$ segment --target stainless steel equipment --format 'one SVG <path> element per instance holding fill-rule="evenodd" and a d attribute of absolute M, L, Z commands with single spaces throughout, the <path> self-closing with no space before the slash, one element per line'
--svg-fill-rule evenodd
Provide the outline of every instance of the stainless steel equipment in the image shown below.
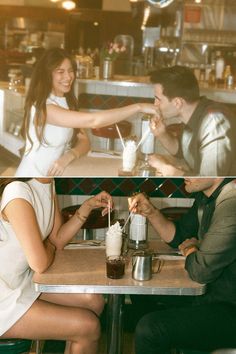
<path fill-rule="evenodd" d="M 148 3 L 158 8 L 163 8 L 168 6 L 175 0 L 147 0 Z"/>
<path fill-rule="evenodd" d="M 132 214 L 129 229 L 129 248 L 134 249 L 143 249 L 147 248 L 147 244 L 148 226 L 146 217 L 136 214 Z"/>

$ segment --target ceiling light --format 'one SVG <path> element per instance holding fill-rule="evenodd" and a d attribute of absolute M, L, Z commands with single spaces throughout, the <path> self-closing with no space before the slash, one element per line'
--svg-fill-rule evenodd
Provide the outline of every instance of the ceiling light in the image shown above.
<path fill-rule="evenodd" d="M 76 6 L 75 2 L 71 0 L 67 0 L 62 2 L 62 7 L 67 10 L 73 10 Z"/>

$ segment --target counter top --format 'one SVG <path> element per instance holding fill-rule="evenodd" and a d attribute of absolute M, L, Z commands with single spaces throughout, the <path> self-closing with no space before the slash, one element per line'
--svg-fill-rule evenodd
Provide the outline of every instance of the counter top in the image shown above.
<path fill-rule="evenodd" d="M 22 96 L 25 96 L 25 91 L 26 93 L 25 86 L 20 86 L 14 89 L 15 90 L 9 89 L 9 83 L 6 81 L 0 81 L 0 90 L 6 90 L 12 92 L 14 94 Z"/>

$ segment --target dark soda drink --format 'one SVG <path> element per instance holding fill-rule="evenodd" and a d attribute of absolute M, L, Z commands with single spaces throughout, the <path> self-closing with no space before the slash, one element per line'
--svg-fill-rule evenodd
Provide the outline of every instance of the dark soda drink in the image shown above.
<path fill-rule="evenodd" d="M 107 261 L 106 262 L 107 277 L 113 279 L 117 279 L 122 278 L 124 274 L 125 264 L 124 259 L 120 257 L 115 258 L 113 257 L 108 257 Z"/>

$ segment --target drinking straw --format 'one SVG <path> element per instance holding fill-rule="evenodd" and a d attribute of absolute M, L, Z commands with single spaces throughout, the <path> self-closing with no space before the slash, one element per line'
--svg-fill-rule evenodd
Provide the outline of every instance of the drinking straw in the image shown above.
<path fill-rule="evenodd" d="M 130 213 L 125 222 L 125 223 L 122 228 L 122 232 L 125 228 L 125 227 L 127 224 L 129 220 L 133 214 L 133 212 L 130 212 Z"/>
<path fill-rule="evenodd" d="M 119 128 L 117 124 L 115 124 L 118 134 L 122 144 L 123 148 L 125 148 L 125 146 L 124 141 Z"/>
<path fill-rule="evenodd" d="M 145 132 L 137 145 L 136 150 L 137 150 L 140 145 L 144 142 L 144 139 L 145 141 L 150 132 L 150 128 L 148 128 Z"/>
<path fill-rule="evenodd" d="M 111 207 L 110 204 L 110 199 L 108 202 L 108 227 L 110 228 L 111 221 L 110 218 Z"/>

